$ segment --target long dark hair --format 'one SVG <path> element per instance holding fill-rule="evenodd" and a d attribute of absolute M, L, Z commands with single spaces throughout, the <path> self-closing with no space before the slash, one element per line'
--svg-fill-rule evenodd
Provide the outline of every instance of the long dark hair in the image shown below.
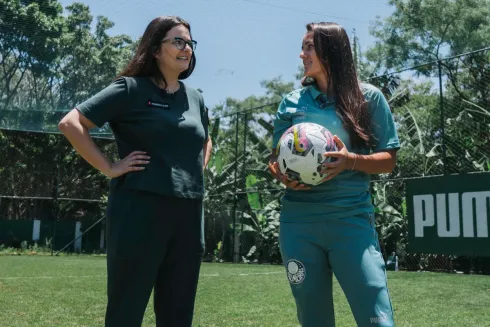
<path fill-rule="evenodd" d="M 118 77 L 125 76 L 132 76 L 136 77 L 143 76 L 152 77 L 158 83 L 162 83 L 167 87 L 167 82 L 157 65 L 154 55 L 159 48 L 162 41 L 170 29 L 179 25 L 183 25 L 191 32 L 190 24 L 183 19 L 177 16 L 162 16 L 154 19 L 149 23 L 141 39 L 135 54 L 132 59 L 126 67 L 119 75 Z M 196 61 L 194 53 L 193 51 L 192 54 L 188 69 L 183 72 L 179 75 L 179 79 L 184 79 L 190 76 L 195 66 Z"/>
<path fill-rule="evenodd" d="M 316 54 L 328 77 L 328 94 L 336 96 L 336 110 L 343 123 L 344 128 L 348 131 L 353 148 L 369 147 L 372 143 L 372 137 L 371 118 L 368 109 L 368 105 L 361 90 L 359 82 L 348 36 L 344 28 L 336 23 L 324 22 L 306 24 L 307 32 L 313 32 L 314 45 Z M 307 79 L 303 81 L 303 85 L 311 84 L 312 82 Z"/>

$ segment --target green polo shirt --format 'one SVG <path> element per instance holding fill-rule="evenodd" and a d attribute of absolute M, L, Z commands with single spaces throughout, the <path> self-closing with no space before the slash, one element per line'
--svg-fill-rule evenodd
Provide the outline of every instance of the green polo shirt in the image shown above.
<path fill-rule="evenodd" d="M 180 82 L 181 88 L 172 95 L 166 94 L 147 77 L 121 77 L 114 81 L 110 85 L 88 100 L 75 107 L 99 128 L 108 122 L 113 132 L 118 147 L 119 157 L 122 159 L 134 151 L 146 151 L 151 158 L 143 171 L 130 172 L 112 180 L 111 183 L 125 188 L 142 190 L 165 195 L 188 198 L 202 198 L 204 193 L 203 163 L 204 159 L 203 146 L 208 137 L 208 119 L 202 95 L 196 90 Z"/>
<path fill-rule="evenodd" d="M 370 84 L 362 84 L 361 89 L 369 105 L 372 121 L 373 131 L 376 143 L 372 149 L 353 149 L 348 132 L 344 128 L 341 120 L 337 115 L 335 98 L 329 98 L 318 90 L 315 86 L 311 86 L 293 91 L 284 97 L 278 108 L 274 123 L 273 143 L 271 147 L 276 148 L 278 142 L 283 133 L 292 125 L 305 122 L 315 123 L 323 126 L 341 139 L 349 151 L 362 154 L 392 149 L 398 149 L 400 145 L 393 117 L 387 101 L 380 90 Z M 296 191 L 287 189 L 282 199 L 281 221 L 288 222 L 311 222 L 351 216 L 372 211 L 373 207 L 369 191 L 370 175 L 359 171 L 345 170 L 331 180 L 304 191 Z M 326 106 L 321 108 L 319 98 L 324 97 Z"/>

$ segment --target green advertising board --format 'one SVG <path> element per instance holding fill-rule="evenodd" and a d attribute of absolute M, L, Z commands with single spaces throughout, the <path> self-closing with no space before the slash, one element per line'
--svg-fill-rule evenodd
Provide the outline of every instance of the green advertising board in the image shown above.
<path fill-rule="evenodd" d="M 407 251 L 414 253 L 478 256 L 490 256 L 490 239 L 489 235 L 490 217 L 490 173 L 420 178 L 406 181 L 407 212 L 409 229 Z"/>

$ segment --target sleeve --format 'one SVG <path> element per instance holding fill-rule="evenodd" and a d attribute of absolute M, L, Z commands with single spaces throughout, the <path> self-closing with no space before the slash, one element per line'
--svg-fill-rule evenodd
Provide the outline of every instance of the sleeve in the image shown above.
<path fill-rule="evenodd" d="M 82 103 L 77 105 L 76 109 L 88 119 L 94 123 L 98 127 L 102 127 L 105 123 L 113 120 L 121 114 L 128 101 L 128 87 L 125 78 L 122 77 L 117 79 L 104 89 L 99 92 L 89 99 Z"/>
<path fill-rule="evenodd" d="M 400 147 L 399 139 L 393 116 L 388 103 L 382 92 L 376 88 L 371 93 L 370 99 L 368 99 L 371 110 L 372 124 L 372 129 L 374 136 L 374 143 L 373 150 L 377 152 L 385 150 L 398 150 Z"/>
<path fill-rule="evenodd" d="M 209 114 L 209 110 L 206 105 L 205 107 L 204 105 L 203 123 L 203 124 L 205 131 L 205 140 L 208 140 L 209 136 L 209 129 L 210 125 Z"/>
<path fill-rule="evenodd" d="M 205 141 L 207 141 L 209 137 L 209 128 L 210 124 L 209 115 L 209 111 L 208 107 L 204 104 L 204 99 L 201 93 L 196 91 L 198 93 L 199 99 L 199 103 L 201 110 L 201 120 L 205 133 Z"/>
<path fill-rule="evenodd" d="M 292 126 L 291 114 L 287 112 L 286 99 L 283 99 L 279 105 L 278 109 L 275 115 L 273 133 L 272 148 L 276 148 L 279 141 L 284 132 L 290 127 Z"/>

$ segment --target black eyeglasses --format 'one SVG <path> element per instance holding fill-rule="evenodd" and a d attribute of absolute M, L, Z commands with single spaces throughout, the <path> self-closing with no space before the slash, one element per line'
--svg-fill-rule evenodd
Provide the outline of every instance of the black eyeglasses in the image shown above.
<path fill-rule="evenodd" d="M 189 46 L 193 52 L 195 50 L 197 46 L 197 41 L 193 40 L 189 41 L 187 41 L 179 37 L 174 37 L 176 38 L 163 40 L 162 39 L 161 43 L 170 42 L 174 45 L 180 50 L 184 50 L 186 45 L 190 45 Z"/>

